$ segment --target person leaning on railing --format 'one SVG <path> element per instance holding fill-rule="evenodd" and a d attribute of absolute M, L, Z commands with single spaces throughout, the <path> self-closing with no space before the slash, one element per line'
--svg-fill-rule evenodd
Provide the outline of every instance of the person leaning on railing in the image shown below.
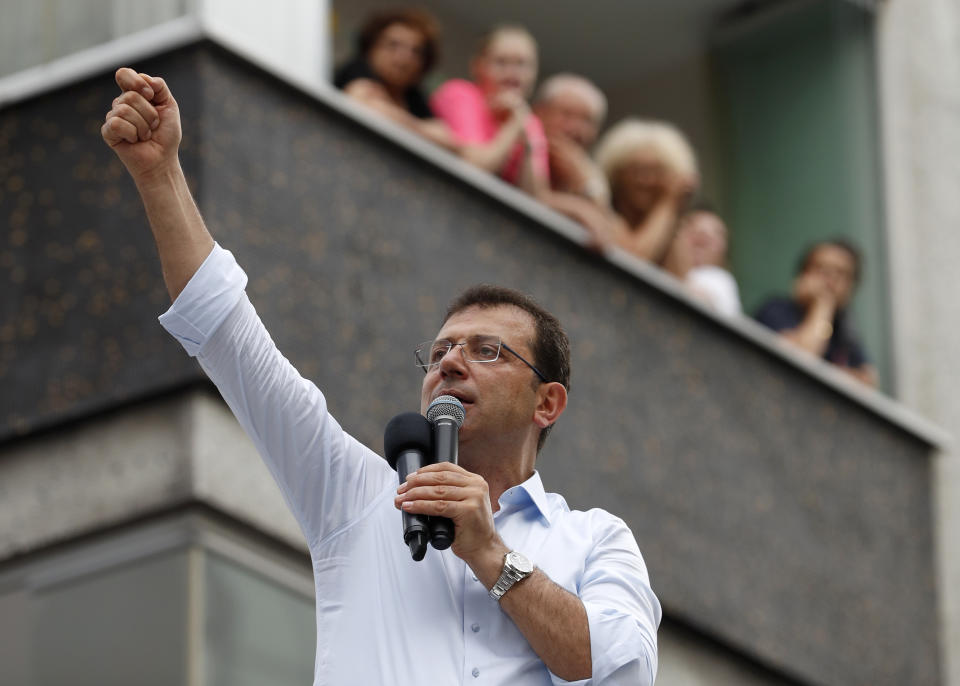
<path fill-rule="evenodd" d="M 562 73 L 550 77 L 541 84 L 534 100 L 534 112 L 542 122 L 548 143 L 550 170 L 550 187 L 540 198 L 546 205 L 582 224 L 590 233 L 590 249 L 601 250 L 610 244 L 615 216 L 610 206 L 610 194 L 606 177 L 591 156 L 590 150 L 596 139 L 606 115 L 607 101 L 603 93 L 588 79 L 574 74 Z"/>
<path fill-rule="evenodd" d="M 862 271 L 862 261 L 859 251 L 845 239 L 831 239 L 814 244 L 801 256 L 790 297 L 773 297 L 763 303 L 755 315 L 756 320 L 775 331 L 784 339 L 801 349 L 821 357 L 871 387 L 877 384 L 877 370 L 871 363 L 849 317 L 848 308 L 853 296 Z"/>
<path fill-rule="evenodd" d="M 334 77 L 334 85 L 351 97 L 396 123 L 448 149 L 455 149 L 456 145 L 448 127 L 434 115 L 422 90 L 421 81 L 437 61 L 439 50 L 439 30 L 436 21 L 424 11 L 411 9 L 381 11 L 369 17 L 359 32 L 355 56 L 339 68 Z"/>
<path fill-rule="evenodd" d="M 678 218 L 699 183 L 696 158 L 690 145 L 678 128 L 666 122 L 635 119 L 627 119 L 612 127 L 601 139 L 596 152 L 597 162 L 606 174 L 610 187 L 613 207 L 620 219 L 614 223 L 613 241 L 622 248 L 644 259 L 654 262 L 661 261 L 672 239 Z"/>
<path fill-rule="evenodd" d="M 453 79 L 443 84 L 431 95 L 430 104 L 434 112 L 447 123 L 461 147 L 460 154 L 466 161 L 494 174 L 537 197 L 549 186 L 549 166 L 547 145 L 541 122 L 531 111 L 527 102 L 537 77 L 538 63 L 537 43 L 529 32 L 520 26 L 502 26 L 492 30 L 482 38 L 470 66 L 474 80 Z"/>

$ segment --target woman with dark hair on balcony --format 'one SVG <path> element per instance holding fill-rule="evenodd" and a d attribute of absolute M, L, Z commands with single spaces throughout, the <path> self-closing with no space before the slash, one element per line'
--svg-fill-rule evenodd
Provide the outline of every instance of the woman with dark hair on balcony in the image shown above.
<path fill-rule="evenodd" d="M 727 269 L 728 231 L 724 222 L 708 203 L 700 202 L 681 217 L 675 234 L 661 266 L 680 280 L 692 294 L 704 301 L 720 314 L 730 316 L 743 313 L 737 284 L 733 276 Z"/>
<path fill-rule="evenodd" d="M 617 124 L 606 133 L 598 145 L 596 153 L 597 162 L 606 175 L 610 185 L 612 206 L 620 218 L 613 226 L 613 240 L 620 247 L 644 259 L 658 263 L 662 260 L 673 236 L 677 221 L 690 197 L 699 185 L 696 158 L 687 140 L 675 126 L 666 122 L 629 119 Z"/>
<path fill-rule="evenodd" d="M 356 56 L 338 69 L 334 78 L 334 85 L 348 95 L 397 123 L 445 147 L 454 148 L 454 142 L 447 125 L 435 118 L 421 89 L 421 81 L 435 63 L 438 55 L 438 27 L 436 21 L 424 11 L 411 9 L 396 9 L 377 13 L 368 18 L 358 34 Z"/>
<path fill-rule="evenodd" d="M 536 42 L 527 30 L 518 26 L 500 26 L 484 36 L 471 63 L 474 82 L 458 79 L 445 82 L 433 95 L 430 102 L 434 112 L 447 123 L 461 146 L 460 155 L 471 163 L 500 177 L 534 195 L 538 195 L 549 187 L 549 167 L 547 143 L 541 123 L 531 111 L 527 101 L 537 77 L 538 59 Z"/>

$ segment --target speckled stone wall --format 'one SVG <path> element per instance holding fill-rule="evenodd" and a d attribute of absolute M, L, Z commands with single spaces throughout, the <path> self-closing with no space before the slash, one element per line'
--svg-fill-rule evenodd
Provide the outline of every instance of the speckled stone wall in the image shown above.
<path fill-rule="evenodd" d="M 165 75 L 185 113 L 185 161 L 211 231 L 236 254 L 250 276 L 249 294 L 282 351 L 327 393 L 333 413 L 360 439 L 379 449 L 384 424 L 395 413 L 416 408 L 421 373 L 412 364 L 412 346 L 436 333 L 445 303 L 465 285 L 489 280 L 531 292 L 566 323 L 574 345 L 572 402 L 539 460 L 545 483 L 579 509 L 600 505 L 622 516 L 634 530 L 667 613 L 783 674 L 814 684 L 938 684 L 939 680 L 928 446 L 780 359 L 642 281 L 587 253 L 468 185 L 213 47 L 204 44 L 136 67 Z M 98 139 L 99 122 L 114 95 L 109 76 L 0 112 L 0 164 L 4 164 L 0 213 L 13 229 L 0 242 L 0 279 L 9 284 L 0 321 L 1 416 L 7 435 L 199 379 L 196 369 L 163 334 L 154 319 L 166 302 L 151 241 L 134 189 Z"/>
<path fill-rule="evenodd" d="M 108 74 L 0 111 L 0 285 L 0 438 L 23 434 L 198 378 L 196 367 L 157 326 L 156 317 L 168 302 L 155 251 L 138 195 L 121 164 L 100 139 L 99 129 L 119 90 Z M 199 80 L 190 77 L 181 84 L 185 126 L 192 129 L 183 149 L 182 163 L 194 186 L 198 175 L 194 147 L 199 131 Z M 195 73 L 196 54 L 182 53 L 167 61 L 177 73 Z"/>

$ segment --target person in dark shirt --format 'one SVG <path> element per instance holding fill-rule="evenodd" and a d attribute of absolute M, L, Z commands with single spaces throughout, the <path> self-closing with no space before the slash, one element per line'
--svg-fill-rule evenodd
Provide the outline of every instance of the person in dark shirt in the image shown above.
<path fill-rule="evenodd" d="M 823 358 L 870 386 L 875 386 L 877 381 L 876 370 L 870 362 L 858 337 L 850 324 L 847 309 L 860 276 L 861 260 L 856 248 L 841 238 L 814 244 L 801 258 L 790 298 L 778 297 L 767 300 L 756 313 L 755 319 L 800 348 Z"/>
<path fill-rule="evenodd" d="M 435 117 L 421 88 L 421 82 L 437 60 L 439 49 L 437 22 L 425 11 L 410 9 L 399 9 L 380 12 L 369 17 L 358 34 L 356 56 L 337 69 L 334 78 L 334 85 L 356 100 L 373 109 L 389 119 L 447 148 L 455 148 L 453 137 L 445 124 Z"/>

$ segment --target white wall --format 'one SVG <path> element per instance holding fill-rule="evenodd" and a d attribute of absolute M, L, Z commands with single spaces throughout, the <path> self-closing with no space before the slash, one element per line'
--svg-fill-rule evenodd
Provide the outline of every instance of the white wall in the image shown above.
<path fill-rule="evenodd" d="M 957 268 L 960 257 L 960 5 L 956 0 L 892 0 L 879 6 L 879 73 L 881 85 L 892 308 L 896 366 L 901 399 L 953 432 L 956 440 L 960 423 L 960 359 L 956 353 L 960 336 L 960 281 Z M 938 517 L 942 592 L 947 684 L 960 685 L 960 450 L 955 444 L 938 464 L 936 513 Z"/>
<path fill-rule="evenodd" d="M 292 80 L 313 85 L 323 82 L 327 78 L 330 62 L 329 20 L 330 8 L 327 0 L 285 0 L 281 3 L 265 2 L 261 0 L 199 0 L 199 12 L 202 25 L 210 35 L 232 47 L 254 61 L 282 73 Z"/>
<path fill-rule="evenodd" d="M 46 63 L 188 14 L 194 0 L 57 0 L 0 0 L 0 77 Z"/>

